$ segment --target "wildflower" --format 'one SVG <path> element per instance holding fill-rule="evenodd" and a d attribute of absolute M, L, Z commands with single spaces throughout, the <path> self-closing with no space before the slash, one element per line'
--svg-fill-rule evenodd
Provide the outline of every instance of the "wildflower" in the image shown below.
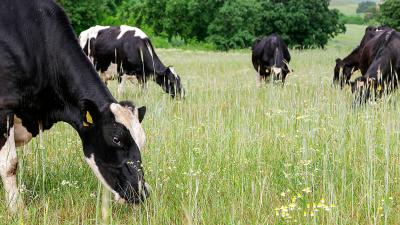
<path fill-rule="evenodd" d="M 308 187 L 307 187 L 301 191 L 306 192 L 304 193 L 308 194 L 312 192 L 310 188 Z"/>

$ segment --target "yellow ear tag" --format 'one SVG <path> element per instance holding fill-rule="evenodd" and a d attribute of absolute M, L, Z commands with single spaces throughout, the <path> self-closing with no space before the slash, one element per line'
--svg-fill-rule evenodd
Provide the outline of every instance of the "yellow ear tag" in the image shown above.
<path fill-rule="evenodd" d="M 93 120 L 91 115 L 90 115 L 89 111 L 87 111 L 86 116 L 86 121 L 83 122 L 83 125 L 87 127 L 88 126 L 92 124 L 93 124 Z"/>
<path fill-rule="evenodd" d="M 378 85 L 377 90 L 380 91 L 382 90 L 382 86 L 380 85 Z"/>

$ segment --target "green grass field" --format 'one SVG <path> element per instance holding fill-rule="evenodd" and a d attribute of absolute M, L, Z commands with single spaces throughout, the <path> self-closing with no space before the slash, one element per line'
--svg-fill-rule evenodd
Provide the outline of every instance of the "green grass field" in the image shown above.
<path fill-rule="evenodd" d="M 365 108 L 351 108 L 352 97 L 349 89 L 339 90 L 331 86 L 333 66 L 335 58 L 344 56 L 357 44 L 363 33 L 363 27 L 352 26 L 347 35 L 341 35 L 324 50 L 293 50 L 291 65 L 295 71 L 287 80 L 285 87 L 270 85 L 256 89 L 255 74 L 250 61 L 250 51 L 226 53 L 159 50 L 159 55 L 166 64 L 173 64 L 181 75 L 187 92 L 185 101 L 175 101 L 166 95 L 152 82 L 144 93 L 137 86 L 129 85 L 124 99 L 134 100 L 138 105 L 147 105 L 148 111 L 143 124 L 147 135 L 147 145 L 142 154 L 147 182 L 154 188 L 151 197 L 145 204 L 137 206 L 111 204 L 108 224 L 385 224 L 397 224 L 400 220 L 400 151 L 400 116 L 399 93 L 378 103 L 369 103 Z M 84 161 L 80 141 L 72 128 L 61 123 L 43 134 L 44 146 L 40 147 L 37 138 L 24 148 L 18 150 L 20 160 L 18 178 L 26 206 L 26 211 L 14 216 L 6 212 L 4 197 L 0 197 L 0 224 L 102 224 L 100 184 Z M 116 95 L 116 80 L 109 86 Z"/>

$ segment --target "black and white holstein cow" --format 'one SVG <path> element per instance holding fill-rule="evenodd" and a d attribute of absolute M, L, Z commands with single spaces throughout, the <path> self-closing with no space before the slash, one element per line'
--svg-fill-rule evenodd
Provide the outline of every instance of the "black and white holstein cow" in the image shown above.
<path fill-rule="evenodd" d="M 32 137 L 37 136 L 40 130 L 50 129 L 54 123 L 61 121 L 68 123 L 76 130 L 82 141 L 84 155 L 87 162 L 97 177 L 114 195 L 117 201 L 135 203 L 144 200 L 148 194 L 147 186 L 141 164 L 141 150 L 145 143 L 145 134 L 141 124 L 145 111 L 144 107 L 138 108 L 128 102 L 122 102 L 118 103 L 101 80 L 90 62 L 81 49 L 66 15 L 62 9 L 52 0 L 3 0 L 0 6 L 0 147 L 0 173 L 6 193 L 6 201 L 10 210 L 15 212 L 23 204 L 18 195 L 18 189 L 16 181 L 16 173 L 18 161 L 16 147 L 28 143 Z"/>
<path fill-rule="evenodd" d="M 270 79 L 271 74 L 273 81 L 280 80 L 284 83 L 286 78 L 287 74 L 291 72 L 288 63 L 290 62 L 291 58 L 289 51 L 287 46 L 280 36 L 276 34 L 271 35 L 261 39 L 257 39 L 254 43 L 252 47 L 252 62 L 254 67 L 258 74 L 257 76 L 258 86 L 262 82 L 260 81 Z"/>
<path fill-rule="evenodd" d="M 87 55 L 92 59 L 97 71 L 100 71 L 100 75 L 105 83 L 110 78 L 104 74 L 112 63 L 117 64 L 118 82 L 119 82 L 118 93 L 122 94 L 127 77 L 125 75 L 135 76 L 143 88 L 148 79 L 152 78 L 156 83 L 162 87 L 164 91 L 173 97 L 177 96 L 184 97 L 184 90 L 182 86 L 180 77 L 175 71 L 173 67 L 166 67 L 161 61 L 155 52 L 151 42 L 146 34 L 138 28 L 124 25 L 116 27 L 109 27 L 95 26 L 81 33 L 80 38 L 81 46 Z"/>

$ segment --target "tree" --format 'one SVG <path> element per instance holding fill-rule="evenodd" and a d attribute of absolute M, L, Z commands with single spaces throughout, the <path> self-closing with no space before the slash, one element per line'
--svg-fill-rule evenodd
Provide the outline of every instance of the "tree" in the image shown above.
<path fill-rule="evenodd" d="M 339 21 L 339 13 L 337 9 L 329 10 L 329 0 L 274 0 L 274 4 L 263 3 L 263 15 L 261 27 L 263 28 L 258 35 L 263 35 L 273 33 L 279 33 L 287 43 L 292 46 L 296 46 L 304 48 L 323 47 L 328 43 L 329 39 L 346 30 L 343 22 Z"/>
<path fill-rule="evenodd" d="M 363 1 L 365 2 L 360 2 L 358 5 L 358 7 L 356 11 L 356 13 L 364 13 L 371 12 L 371 10 L 376 10 L 377 4 L 376 6 L 376 2 L 368 1 Z"/>
<path fill-rule="evenodd" d="M 330 38 L 345 30 L 343 22 L 339 20 L 338 10 L 329 10 L 329 0 L 201 0 L 85 0 L 56 0 L 64 6 L 75 30 L 78 33 L 87 28 L 97 24 L 104 25 L 119 25 L 124 24 L 139 27 L 151 36 L 160 36 L 169 40 L 198 41 L 208 41 L 221 49 L 240 48 L 249 47 L 255 38 L 273 33 L 279 33 L 289 45 L 309 48 L 314 47 L 324 47 Z"/>
<path fill-rule="evenodd" d="M 105 16 L 113 13 L 112 10 L 116 10 L 116 6 L 114 0 L 87 0 L 83 1 L 79 0 L 57 0 L 58 3 L 62 5 L 70 19 L 71 23 L 74 28 L 76 33 L 78 34 L 82 31 L 90 27 L 100 23 Z"/>
<path fill-rule="evenodd" d="M 400 30 L 400 1 L 398 0 L 386 0 L 380 7 L 380 12 L 378 16 L 378 21 L 382 24 L 387 25 L 398 30 Z"/>
<path fill-rule="evenodd" d="M 262 8 L 260 2 L 256 0 L 233 0 L 229 1 L 226 1 L 222 7 L 218 11 L 215 18 L 208 27 L 208 32 L 209 36 L 207 39 L 221 49 L 227 50 L 234 48 L 244 48 L 250 46 L 257 33 L 257 28 L 261 23 Z"/>

